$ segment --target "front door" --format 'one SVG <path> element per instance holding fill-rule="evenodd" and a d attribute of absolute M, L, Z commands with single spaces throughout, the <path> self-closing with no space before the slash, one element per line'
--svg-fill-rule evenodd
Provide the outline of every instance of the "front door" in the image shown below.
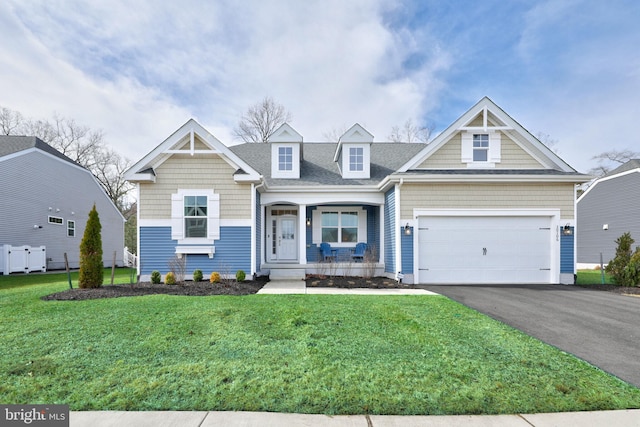
<path fill-rule="evenodd" d="M 297 260 L 297 249 L 296 226 L 297 222 L 296 217 L 283 216 L 277 218 L 277 231 L 276 235 L 277 241 L 276 245 L 277 259 L 280 260 Z"/>

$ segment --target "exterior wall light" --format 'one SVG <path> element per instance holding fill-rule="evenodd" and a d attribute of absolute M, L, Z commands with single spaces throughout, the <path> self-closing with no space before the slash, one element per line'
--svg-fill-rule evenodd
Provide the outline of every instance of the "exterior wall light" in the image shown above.
<path fill-rule="evenodd" d="M 404 234 L 408 236 L 411 235 L 411 229 L 409 225 L 409 223 L 407 223 L 404 228 Z"/>
<path fill-rule="evenodd" d="M 307 218 L 306 221 L 306 225 L 307 227 L 311 226 L 311 218 Z"/>
<path fill-rule="evenodd" d="M 563 227 L 563 235 L 573 235 L 573 231 L 568 223 Z"/>

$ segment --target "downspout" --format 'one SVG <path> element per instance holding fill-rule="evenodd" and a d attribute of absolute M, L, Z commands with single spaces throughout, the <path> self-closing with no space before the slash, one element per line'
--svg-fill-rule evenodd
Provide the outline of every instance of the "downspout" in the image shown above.
<path fill-rule="evenodd" d="M 251 273 L 254 277 L 257 273 L 256 252 L 258 250 L 256 247 L 256 228 L 257 224 L 256 223 L 257 218 L 256 217 L 257 200 L 256 195 L 258 188 L 264 186 L 264 181 L 258 185 L 251 183 L 251 249 L 250 253 L 251 259 Z M 262 248 L 260 248 L 262 254 Z"/>
<path fill-rule="evenodd" d="M 402 270 L 402 260 L 401 237 L 400 229 L 401 219 L 401 196 L 400 192 L 403 185 L 403 178 L 400 178 L 399 184 L 396 184 L 395 199 L 395 231 L 394 229 L 395 237 L 396 256 L 395 263 L 395 271 L 396 277 Z"/>

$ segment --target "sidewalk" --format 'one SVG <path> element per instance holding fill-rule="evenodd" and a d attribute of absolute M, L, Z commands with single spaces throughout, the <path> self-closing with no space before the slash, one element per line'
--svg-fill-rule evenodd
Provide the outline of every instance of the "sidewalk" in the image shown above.
<path fill-rule="evenodd" d="M 363 295 L 437 295 L 436 293 L 422 289 L 399 289 L 393 288 L 383 289 L 361 288 L 354 288 L 306 287 L 305 281 L 299 280 L 276 280 L 267 282 L 263 288 L 258 291 L 258 294 L 318 294 Z"/>
<path fill-rule="evenodd" d="M 214 427 L 228 426 L 257 427 L 376 427 L 409 427 L 428 426 L 441 427 L 450 426 L 473 427 L 549 427 L 553 426 L 572 427 L 640 427 L 640 409 L 633 410 L 566 413 L 498 415 L 448 416 L 424 416 L 360 415 L 336 416 L 301 414 L 290 414 L 259 412 L 211 412 L 201 411 L 187 412 L 175 411 L 161 412 L 92 411 L 84 412 L 71 411 L 70 416 L 70 427 Z"/>

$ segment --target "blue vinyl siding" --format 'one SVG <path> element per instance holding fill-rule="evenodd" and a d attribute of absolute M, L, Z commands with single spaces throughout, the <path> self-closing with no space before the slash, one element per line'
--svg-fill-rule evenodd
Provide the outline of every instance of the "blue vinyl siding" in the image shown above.
<path fill-rule="evenodd" d="M 251 257 L 249 248 L 251 243 L 251 227 L 220 227 L 221 238 L 215 241 L 215 254 L 212 260 L 206 255 L 195 254 L 187 256 L 186 274 L 190 274 L 196 269 L 201 269 L 206 276 L 214 271 L 234 274 L 239 268 L 249 274 L 251 270 Z M 154 270 L 158 270 L 163 274 L 169 271 L 168 263 L 175 255 L 176 241 L 171 239 L 171 227 L 140 227 L 140 262 L 142 275 L 150 274 Z"/>
<path fill-rule="evenodd" d="M 401 241 L 402 263 L 402 274 L 412 274 L 414 269 L 413 260 L 414 253 L 413 252 L 413 245 L 414 231 L 413 227 L 410 227 L 411 233 L 410 235 L 406 235 L 405 233 L 401 233 Z M 404 232 L 404 229 L 400 230 Z"/>
<path fill-rule="evenodd" d="M 313 228 L 312 226 L 306 226 L 306 231 L 305 235 L 306 241 L 306 255 L 307 263 L 317 263 L 320 259 L 320 254 L 319 249 L 317 245 L 313 244 L 313 238 L 312 234 Z M 307 218 L 313 218 L 313 211 L 317 209 L 315 206 L 307 206 L 306 211 L 305 224 Z"/>
<path fill-rule="evenodd" d="M 571 227 L 573 232 L 571 235 L 567 235 L 561 234 L 560 245 L 560 273 L 575 273 L 574 268 L 574 257 L 575 231 L 573 227 Z"/>
<path fill-rule="evenodd" d="M 385 253 L 385 257 L 384 261 L 385 265 L 385 272 L 396 274 L 395 269 L 395 226 L 396 222 L 395 213 L 395 189 L 391 188 L 385 195 L 384 222 L 384 233 Z"/>

